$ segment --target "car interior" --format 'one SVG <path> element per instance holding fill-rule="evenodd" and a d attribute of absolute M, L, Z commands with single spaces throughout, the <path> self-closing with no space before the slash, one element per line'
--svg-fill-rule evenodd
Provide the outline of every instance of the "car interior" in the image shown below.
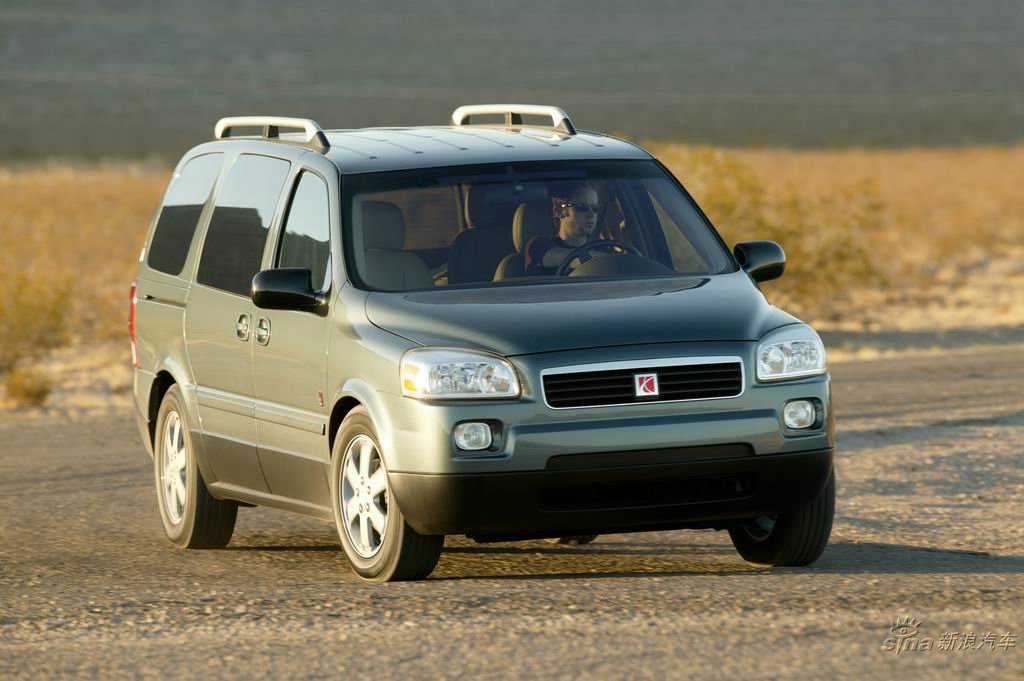
<path fill-rule="evenodd" d="M 355 256 L 362 281 L 375 290 L 414 290 L 434 287 L 548 281 L 557 276 L 612 276 L 710 272 L 709 259 L 688 237 L 688 227 L 677 225 L 653 192 L 644 190 L 642 185 L 610 179 L 589 182 L 598 193 L 597 224 L 587 243 L 595 246 L 560 275 L 527 273 L 526 251 L 533 238 L 558 236 L 548 185 L 539 181 L 510 187 L 509 183 L 465 182 L 442 186 L 405 188 L 360 195 L 354 203 L 357 223 Z M 591 258 L 608 253 L 617 258 Z"/>

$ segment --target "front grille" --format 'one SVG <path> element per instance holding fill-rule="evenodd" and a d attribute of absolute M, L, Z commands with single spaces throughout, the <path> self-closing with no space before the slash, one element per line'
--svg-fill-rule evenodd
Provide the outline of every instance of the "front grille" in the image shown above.
<path fill-rule="evenodd" d="M 551 408 L 565 408 L 734 397 L 743 391 L 742 363 L 738 360 L 724 362 L 673 364 L 657 366 L 616 367 L 611 369 L 578 371 L 562 369 L 543 375 L 543 386 L 546 401 Z M 658 395 L 636 396 L 635 377 L 639 374 L 657 374 Z"/>

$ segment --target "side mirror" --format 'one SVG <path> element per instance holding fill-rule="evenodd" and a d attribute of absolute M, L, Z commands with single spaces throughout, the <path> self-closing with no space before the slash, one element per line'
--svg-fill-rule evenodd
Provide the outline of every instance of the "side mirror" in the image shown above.
<path fill-rule="evenodd" d="M 321 315 L 326 308 L 326 297 L 312 288 L 312 272 L 307 268 L 278 268 L 260 271 L 253 278 L 251 293 L 252 299 L 257 308 L 314 312 Z"/>
<path fill-rule="evenodd" d="M 743 242 L 736 245 L 733 250 L 735 256 L 744 271 L 757 282 L 761 282 L 779 278 L 785 270 L 786 260 L 785 254 L 781 246 L 773 241 L 760 240 Z"/>

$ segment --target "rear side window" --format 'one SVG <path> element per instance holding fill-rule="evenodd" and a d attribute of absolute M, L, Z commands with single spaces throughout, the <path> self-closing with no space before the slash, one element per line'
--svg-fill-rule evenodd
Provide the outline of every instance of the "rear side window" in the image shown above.
<path fill-rule="evenodd" d="M 221 168 L 223 154 L 215 153 L 192 158 L 171 180 L 149 249 L 147 263 L 151 269 L 177 276 L 181 274 L 192 242 L 199 218 Z"/>
<path fill-rule="evenodd" d="M 218 195 L 204 243 L 197 276 L 199 283 L 243 296 L 250 296 L 252 278 L 259 271 L 267 235 L 290 165 L 287 161 L 262 156 L 242 155 L 233 164 Z"/>
<path fill-rule="evenodd" d="M 305 268 L 311 270 L 313 287 L 321 291 L 328 290 L 330 283 L 330 217 L 327 184 L 318 176 L 308 171 L 300 175 L 288 213 L 281 242 L 277 266 Z"/>

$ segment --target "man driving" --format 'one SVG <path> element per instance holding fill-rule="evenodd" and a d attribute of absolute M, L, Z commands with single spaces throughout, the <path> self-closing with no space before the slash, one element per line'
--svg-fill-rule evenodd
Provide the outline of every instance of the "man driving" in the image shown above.
<path fill-rule="evenodd" d="M 527 274 L 553 274 L 569 253 L 574 249 L 587 243 L 596 227 L 599 204 L 598 193 L 591 184 L 584 180 L 567 184 L 551 194 L 553 222 L 558 231 L 557 235 L 552 237 L 540 236 L 531 240 L 527 247 L 525 260 Z"/>

